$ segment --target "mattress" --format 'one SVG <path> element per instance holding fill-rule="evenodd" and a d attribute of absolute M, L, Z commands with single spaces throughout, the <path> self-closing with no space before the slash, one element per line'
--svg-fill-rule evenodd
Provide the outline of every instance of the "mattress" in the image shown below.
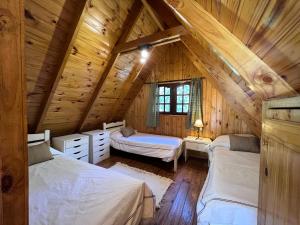
<path fill-rule="evenodd" d="M 110 137 L 111 141 L 110 145 L 116 149 L 132 153 L 151 157 L 160 158 L 163 160 L 168 162 L 173 160 L 176 153 L 180 148 L 182 143 L 182 139 L 175 137 L 166 136 L 143 133 L 137 133 L 129 137 L 125 137 L 118 131 L 116 131 L 111 133 Z"/>
<path fill-rule="evenodd" d="M 197 204 L 197 216 L 198 225 L 218 224 L 229 225 L 257 225 L 257 219 L 258 194 L 259 184 L 259 162 L 260 158 L 259 154 L 244 152 L 231 151 L 222 147 L 217 147 L 212 153 L 212 160 L 208 175 L 203 188 L 200 194 Z"/>
<path fill-rule="evenodd" d="M 57 225 L 61 224 L 66 225 L 80 225 L 84 224 L 95 225 L 138 225 L 142 218 L 150 218 L 153 216 L 155 204 L 150 189 L 146 186 L 144 182 L 118 173 L 61 155 L 58 155 L 52 160 L 38 164 L 29 167 L 29 225 Z"/>

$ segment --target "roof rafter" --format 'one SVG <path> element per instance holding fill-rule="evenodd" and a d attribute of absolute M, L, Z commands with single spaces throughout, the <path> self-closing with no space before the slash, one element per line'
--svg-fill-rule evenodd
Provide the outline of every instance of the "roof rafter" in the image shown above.
<path fill-rule="evenodd" d="M 181 36 L 187 34 L 187 30 L 181 25 L 179 26 L 173 27 L 166 30 L 149 35 L 129 42 L 123 43 L 121 43 L 114 48 L 114 52 L 117 53 L 126 53 L 132 51 L 137 50 L 140 46 L 148 44 L 152 46 L 158 46 L 167 44 L 179 41 Z"/>
<path fill-rule="evenodd" d="M 101 76 L 98 82 L 91 98 L 88 104 L 86 109 L 83 114 L 80 120 L 78 125 L 77 130 L 81 131 L 84 127 L 86 121 L 93 107 L 103 85 L 108 75 L 115 63 L 120 53 L 116 53 L 115 48 L 118 44 L 123 43 L 126 41 L 130 34 L 143 9 L 143 5 L 141 1 L 139 0 L 135 0 L 126 18 L 122 28 L 121 35 L 115 45 L 113 49 L 109 60 L 104 71 Z"/>
<path fill-rule="evenodd" d="M 35 129 L 35 132 L 40 132 L 42 128 L 43 123 L 45 119 L 50 105 L 54 96 L 55 92 L 65 68 L 65 66 L 71 53 L 73 46 L 74 43 L 76 39 L 84 17 L 86 10 L 88 2 L 87 0 L 80 0 L 77 4 L 77 8 L 76 6 L 77 11 L 75 16 L 71 27 L 70 28 L 69 33 L 65 42 L 65 46 L 62 48 L 60 57 L 59 57 L 56 69 L 54 70 L 55 72 L 53 75 L 53 80 L 49 87 L 49 90 L 43 100 L 41 104 L 41 108 Z"/>
<path fill-rule="evenodd" d="M 193 33 L 197 39 L 200 36 L 212 46 L 216 54 L 225 59 L 227 64 L 234 68 L 246 81 L 251 89 L 260 96 L 265 99 L 277 96 L 282 96 L 297 95 L 296 91 L 284 80 L 278 75 L 264 62 L 227 29 L 196 2 L 191 0 L 173 1 L 175 0 L 164 0 L 168 5 L 177 15 L 183 25 Z"/>
<path fill-rule="evenodd" d="M 223 96 L 234 110 L 236 110 L 242 118 L 246 120 L 248 124 L 251 129 L 256 135 L 260 135 L 261 131 L 261 122 L 260 117 L 256 117 L 261 114 L 261 106 L 256 104 L 240 87 L 229 75 L 219 64 L 219 62 L 212 57 L 208 58 L 204 56 L 209 53 L 190 35 L 182 37 L 182 42 L 188 50 L 187 56 L 196 67 L 197 68 L 204 68 L 207 72 L 206 77 L 214 82 L 211 83 L 216 84 L 217 89 L 221 92 Z M 206 53 L 205 55 L 202 53 Z"/>

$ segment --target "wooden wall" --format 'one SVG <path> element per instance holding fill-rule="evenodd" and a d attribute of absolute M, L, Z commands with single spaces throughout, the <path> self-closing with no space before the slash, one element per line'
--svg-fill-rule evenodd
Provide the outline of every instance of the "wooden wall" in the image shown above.
<path fill-rule="evenodd" d="M 214 138 L 218 135 L 232 133 L 251 133 L 246 122 L 240 119 L 238 113 L 234 112 L 228 105 L 223 97 L 215 87 L 207 79 L 203 79 L 203 97 L 204 127 L 202 135 L 206 137 Z M 155 129 L 147 128 L 145 124 L 149 91 L 149 84 L 144 84 L 141 90 L 129 108 L 125 116 L 127 123 L 136 129 L 142 132 L 146 132 L 176 136 L 180 137 L 184 137 L 191 134 L 195 134 L 195 131 L 186 129 L 185 126 L 186 116 L 176 115 L 160 115 L 160 126 Z M 182 79 L 187 79 L 197 77 L 201 77 L 201 72 L 195 68 L 191 62 L 185 55 L 183 51 L 183 45 L 178 43 L 162 47 L 161 51 L 166 51 L 161 57 L 156 60 L 157 62 L 149 73 L 148 82 L 157 81 L 166 81 Z"/>

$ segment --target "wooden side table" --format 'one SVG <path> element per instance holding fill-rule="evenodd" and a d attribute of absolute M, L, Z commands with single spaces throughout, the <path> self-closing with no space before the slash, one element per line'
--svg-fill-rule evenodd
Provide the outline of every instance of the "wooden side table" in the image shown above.
<path fill-rule="evenodd" d="M 200 152 L 204 152 L 208 153 L 208 145 L 212 142 L 211 139 L 207 138 L 203 138 L 201 137 L 199 138 L 191 136 L 187 136 L 189 137 L 184 138 L 185 147 L 184 152 L 185 157 L 185 161 L 187 161 L 188 155 L 188 150 L 191 150 Z"/>

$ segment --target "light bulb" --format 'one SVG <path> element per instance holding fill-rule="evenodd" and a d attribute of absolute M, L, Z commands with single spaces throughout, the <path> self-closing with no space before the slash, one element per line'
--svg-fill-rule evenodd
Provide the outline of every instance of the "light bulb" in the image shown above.
<path fill-rule="evenodd" d="M 141 57 L 144 58 L 148 58 L 149 57 L 149 53 L 147 49 L 143 49 L 141 52 Z"/>
<path fill-rule="evenodd" d="M 140 63 L 144 64 L 147 60 L 148 59 L 143 57 L 141 58 L 140 59 Z"/>

